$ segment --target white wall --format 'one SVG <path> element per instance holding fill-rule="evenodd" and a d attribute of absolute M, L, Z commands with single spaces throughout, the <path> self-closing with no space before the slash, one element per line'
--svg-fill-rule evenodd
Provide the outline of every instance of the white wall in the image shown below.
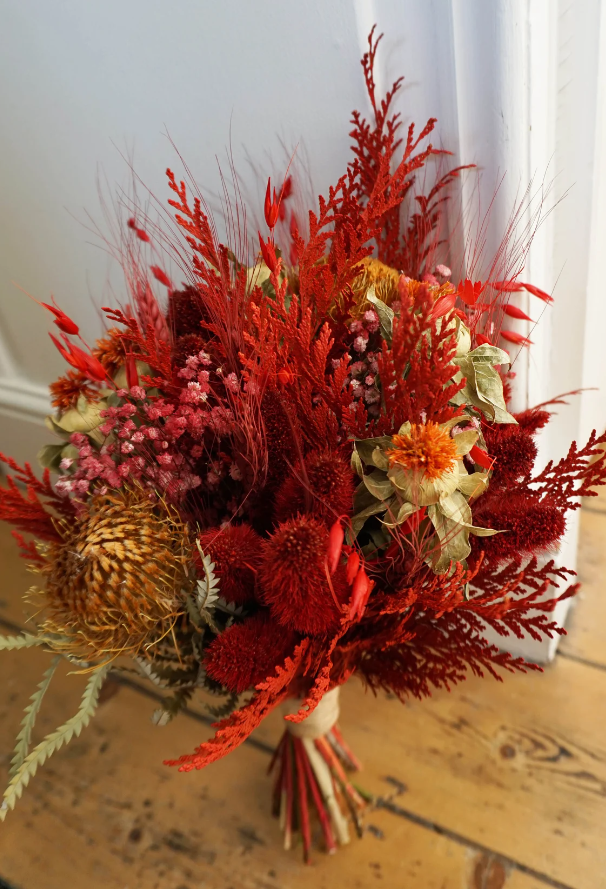
<path fill-rule="evenodd" d="M 517 357 L 518 405 L 536 403 L 570 389 L 599 386 L 563 408 L 543 443 L 543 458 L 560 455 L 571 438 L 606 425 L 606 362 L 602 342 L 606 324 L 606 302 L 601 294 L 606 196 L 604 128 L 606 120 L 606 43 L 601 0 L 257 0 L 10 0 L 0 0 L 2 39 L 0 69 L 0 448 L 31 459 L 48 434 L 39 425 L 47 407 L 46 384 L 64 368 L 48 338 L 49 318 L 10 283 L 14 281 L 43 301 L 52 293 L 91 339 L 99 332 L 98 306 L 121 295 L 121 277 L 84 226 L 87 213 L 102 221 L 97 188 L 98 170 L 107 179 L 109 190 L 130 184 L 129 167 L 119 152 L 134 156 L 136 170 L 158 199 L 166 198 L 164 167 L 179 164 L 165 135 L 168 131 L 204 189 L 215 195 L 219 187 L 215 155 L 223 159 L 230 139 L 236 164 L 250 194 L 259 197 L 250 160 L 264 173 L 282 173 L 286 151 L 297 144 L 318 192 L 334 181 L 346 165 L 350 111 L 367 108 L 359 60 L 373 21 L 386 33 L 377 76 L 384 87 L 401 73 L 407 77 L 397 103 L 406 123 L 438 116 L 438 140 L 454 152 L 453 162 L 477 162 L 481 177 L 467 176 L 455 212 L 477 198 L 485 211 L 503 174 L 505 178 L 492 209 L 486 257 L 496 248 L 516 199 L 531 178 L 554 180 L 554 197 L 566 195 L 538 234 L 528 260 L 528 279 L 555 294 L 555 305 L 545 310 L 533 335 L 535 347 Z M 521 302 L 536 318 L 544 306 L 532 297 Z"/>

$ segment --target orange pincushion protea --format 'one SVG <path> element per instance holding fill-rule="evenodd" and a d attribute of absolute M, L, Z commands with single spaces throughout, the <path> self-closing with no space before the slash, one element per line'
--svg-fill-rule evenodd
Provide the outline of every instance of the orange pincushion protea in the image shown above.
<path fill-rule="evenodd" d="M 162 501 L 151 501 L 143 490 L 133 488 L 96 495 L 87 510 L 71 525 L 58 524 L 63 540 L 59 543 L 50 543 L 44 550 L 46 565 L 40 570 L 47 578 L 44 596 L 49 615 L 41 630 L 56 637 L 51 644 L 62 652 L 87 662 L 104 662 L 123 654 L 153 656 L 155 644 L 169 633 L 182 609 L 183 594 L 194 586 L 188 571 L 192 558 L 187 529 L 180 521 L 175 511 Z"/>
<path fill-rule="evenodd" d="M 427 481 L 435 481 L 445 473 L 452 469 L 459 456 L 454 439 L 450 436 L 449 431 L 438 424 L 431 421 L 425 424 L 411 424 L 409 434 L 395 434 L 392 438 L 394 447 L 386 449 L 386 453 L 389 459 L 390 466 L 398 465 L 407 470 L 422 473 Z"/>

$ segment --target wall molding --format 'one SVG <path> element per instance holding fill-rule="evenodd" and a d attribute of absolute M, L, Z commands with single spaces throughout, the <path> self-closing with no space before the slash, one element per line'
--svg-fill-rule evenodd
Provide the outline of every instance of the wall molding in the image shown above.
<path fill-rule="evenodd" d="M 0 377 L 0 415 L 14 419 L 42 426 L 45 418 L 52 411 L 48 388 L 40 384 L 36 384 L 22 378 L 16 378 Z"/>

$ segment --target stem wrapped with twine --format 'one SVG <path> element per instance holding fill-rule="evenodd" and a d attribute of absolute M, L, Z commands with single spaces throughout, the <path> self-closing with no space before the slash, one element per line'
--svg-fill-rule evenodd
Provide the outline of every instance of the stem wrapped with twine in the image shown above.
<path fill-rule="evenodd" d="M 356 770 L 362 767 L 345 742 L 336 724 L 339 716 L 339 687 L 326 694 L 312 713 L 300 723 L 286 722 L 286 728 L 269 769 L 277 767 L 273 804 L 274 814 L 279 817 L 286 850 L 291 848 L 294 834 L 298 829 L 301 833 L 305 861 L 309 863 L 312 840 L 312 814 L 316 814 L 326 852 L 335 853 L 338 845 L 344 845 L 350 842 L 349 817 L 353 822 L 357 832 L 361 836 L 360 813 L 366 802 L 347 777 L 346 770 Z M 299 711 L 302 701 L 295 699 L 288 699 L 282 706 L 284 717 Z"/>

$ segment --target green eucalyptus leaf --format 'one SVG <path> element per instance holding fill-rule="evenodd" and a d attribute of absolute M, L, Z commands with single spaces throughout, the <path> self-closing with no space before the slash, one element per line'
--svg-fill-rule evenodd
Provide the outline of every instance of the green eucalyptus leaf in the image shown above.
<path fill-rule="evenodd" d="M 63 458 L 63 451 L 65 446 L 62 444 L 47 444 L 38 451 L 37 458 L 38 462 L 42 468 L 51 470 L 53 472 L 60 473 L 60 463 Z"/>
<path fill-rule="evenodd" d="M 461 456 L 468 454 L 471 449 L 478 441 L 478 432 L 474 430 L 466 430 L 453 436 L 457 452 Z"/>
<path fill-rule="evenodd" d="M 405 502 L 400 505 L 394 521 L 381 520 L 386 527 L 397 527 L 407 520 L 417 509 L 413 503 Z"/>
<path fill-rule="evenodd" d="M 393 333 L 393 329 L 394 311 L 375 295 L 374 284 L 369 287 L 366 296 L 367 301 L 375 306 L 379 319 L 381 334 L 388 345 L 391 345 Z"/>
<path fill-rule="evenodd" d="M 395 491 L 391 482 L 384 473 L 377 471 L 373 471 L 372 473 L 363 477 L 363 483 L 372 495 L 378 499 L 385 501 L 394 495 Z"/>
<path fill-rule="evenodd" d="M 489 477 L 487 473 L 479 472 L 475 472 L 466 476 L 462 475 L 459 480 L 458 489 L 464 495 L 468 498 L 478 496 L 486 490 L 489 481 Z"/>
<path fill-rule="evenodd" d="M 371 456 L 372 462 L 378 469 L 385 471 L 389 470 L 390 464 L 389 459 L 384 450 L 377 446 L 373 451 Z"/>
<path fill-rule="evenodd" d="M 351 467 L 354 472 L 361 480 L 364 476 L 364 466 L 360 457 L 357 451 L 354 446 L 351 458 Z"/>
<path fill-rule="evenodd" d="M 365 439 L 355 439 L 354 444 L 355 448 L 361 459 L 364 464 L 373 464 L 373 453 L 376 447 L 383 450 L 393 445 L 392 440 L 390 436 L 382 436 L 380 437 Z"/>

